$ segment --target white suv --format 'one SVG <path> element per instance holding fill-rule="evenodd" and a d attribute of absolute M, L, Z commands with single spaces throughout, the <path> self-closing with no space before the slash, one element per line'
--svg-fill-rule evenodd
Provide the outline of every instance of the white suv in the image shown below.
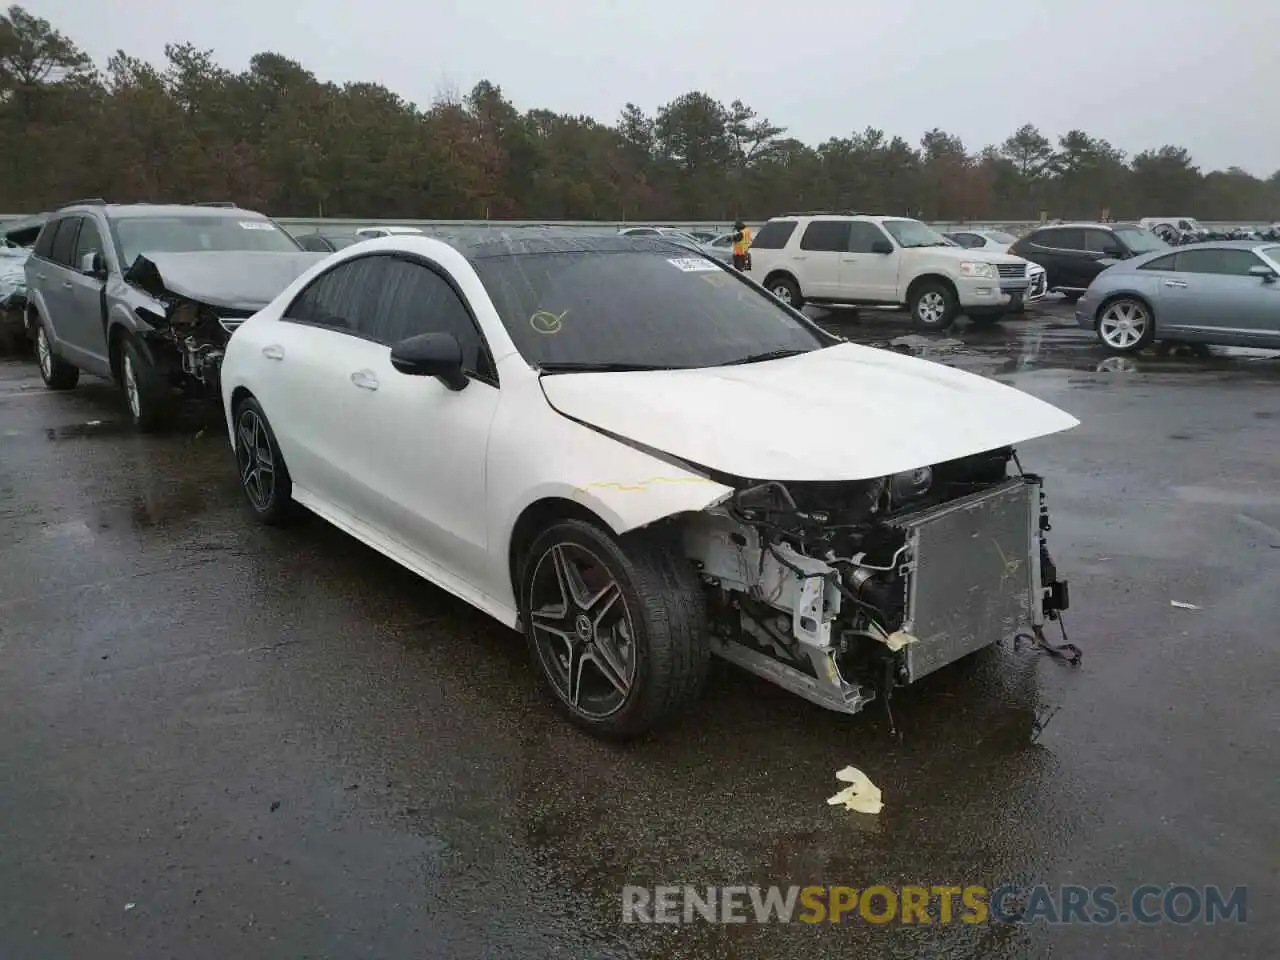
<path fill-rule="evenodd" d="M 962 312 L 976 323 L 992 323 L 1008 312 L 1019 312 L 1024 303 L 1043 297 L 1043 289 L 1030 290 L 1031 264 L 1011 254 L 960 248 L 924 223 L 912 219 L 881 216 L 815 213 L 779 216 L 768 221 L 753 240 L 750 276 L 779 298 L 797 308 L 805 304 L 899 306 L 909 310 L 917 328 L 932 330 L 946 330 Z"/>

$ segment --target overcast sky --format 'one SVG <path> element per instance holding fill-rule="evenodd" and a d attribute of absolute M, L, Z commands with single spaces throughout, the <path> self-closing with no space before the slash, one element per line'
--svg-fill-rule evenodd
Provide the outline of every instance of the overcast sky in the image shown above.
<path fill-rule="evenodd" d="M 270 50 L 299 61 L 324 81 L 376 81 L 423 107 L 449 86 L 464 92 L 483 77 L 499 85 L 516 106 L 586 114 L 612 123 L 629 100 L 650 111 L 693 88 L 727 102 L 737 97 L 809 144 L 873 125 L 917 143 L 922 132 L 935 126 L 960 135 L 971 149 L 998 142 L 1023 123 L 1033 122 L 1050 138 L 1077 126 L 1132 153 L 1167 143 L 1183 144 L 1205 170 L 1238 165 L 1261 177 L 1280 169 L 1280 112 L 1277 108 L 1280 4 L 1273 0 L 616 0 L 29 0 L 24 5 L 68 34 L 102 65 L 117 48 L 158 63 L 166 42 L 185 41 L 214 50 L 219 62 L 239 71 L 254 52 Z"/>

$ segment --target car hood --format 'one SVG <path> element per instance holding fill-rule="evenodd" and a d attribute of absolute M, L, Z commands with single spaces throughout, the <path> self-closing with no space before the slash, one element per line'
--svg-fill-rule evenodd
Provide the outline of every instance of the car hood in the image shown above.
<path fill-rule="evenodd" d="M 255 311 L 267 305 L 303 272 L 330 255 L 326 253 L 257 251 L 202 251 L 177 253 L 145 253 L 138 256 L 124 275 L 124 280 L 152 296 L 159 297 L 174 296 L 218 307 L 242 311 Z"/>
<path fill-rule="evenodd" d="M 790 481 L 831 481 L 875 478 L 1021 442 L 1074 427 L 1079 421 L 1066 412 L 1015 389 L 980 376 L 886 350 L 844 343 L 794 357 L 752 364 L 685 370 L 554 374 L 541 377 L 542 387 L 551 406 L 562 414 L 623 439 L 707 469 L 746 479 Z"/>
<path fill-rule="evenodd" d="M 1022 258 L 997 250 L 984 248 L 940 247 L 932 247 L 910 248 L 917 251 L 923 251 L 961 261 L 1000 263 L 1009 263 L 1022 262 Z"/>

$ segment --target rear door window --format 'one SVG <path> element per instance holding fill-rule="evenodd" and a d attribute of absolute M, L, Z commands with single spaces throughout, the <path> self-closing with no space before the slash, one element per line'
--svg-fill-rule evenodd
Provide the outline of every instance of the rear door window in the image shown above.
<path fill-rule="evenodd" d="M 62 221 L 54 219 L 47 222 L 40 232 L 33 248 L 33 255 L 46 259 L 50 259 L 52 255 L 52 249 L 57 231 Z"/>
<path fill-rule="evenodd" d="M 369 339 L 378 339 L 374 316 L 377 305 L 384 288 L 388 257 L 375 255 L 344 261 L 315 279 L 294 299 L 283 315 L 284 320 L 323 327 Z"/>
<path fill-rule="evenodd" d="M 1073 228 L 1061 228 L 1050 231 L 1046 231 L 1042 238 L 1036 240 L 1036 245 L 1049 249 L 1080 251 L 1086 250 L 1084 230 Z"/>
<path fill-rule="evenodd" d="M 1255 266 L 1263 266 L 1262 262 L 1249 250 L 1220 248 L 1216 249 L 1188 250 L 1176 254 L 1178 271 L 1182 273 L 1223 275 L 1232 276 L 1248 276 L 1251 268 Z"/>
<path fill-rule="evenodd" d="M 751 245 L 753 249 L 783 249 L 789 241 L 797 226 L 797 222 L 793 220 L 777 220 L 767 222 L 755 237 Z"/>
<path fill-rule="evenodd" d="M 74 257 L 81 219 L 77 217 L 69 217 L 60 221 L 58 231 L 54 239 L 50 258 L 56 263 L 68 266 L 74 266 Z"/>
<path fill-rule="evenodd" d="M 808 225 L 802 237 L 800 246 L 802 250 L 817 252 L 846 252 L 848 248 L 851 221 L 843 220 L 815 220 Z"/>

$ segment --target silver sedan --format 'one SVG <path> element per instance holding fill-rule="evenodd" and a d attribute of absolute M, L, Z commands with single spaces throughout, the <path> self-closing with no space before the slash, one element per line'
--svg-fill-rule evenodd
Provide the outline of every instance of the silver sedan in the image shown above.
<path fill-rule="evenodd" d="M 1117 354 L 1134 353 L 1159 340 L 1280 349 L 1280 243 L 1254 240 L 1201 243 L 1142 255 L 1111 265 L 1097 276 L 1075 306 L 1076 324 L 1095 331 L 1103 348 Z"/>

